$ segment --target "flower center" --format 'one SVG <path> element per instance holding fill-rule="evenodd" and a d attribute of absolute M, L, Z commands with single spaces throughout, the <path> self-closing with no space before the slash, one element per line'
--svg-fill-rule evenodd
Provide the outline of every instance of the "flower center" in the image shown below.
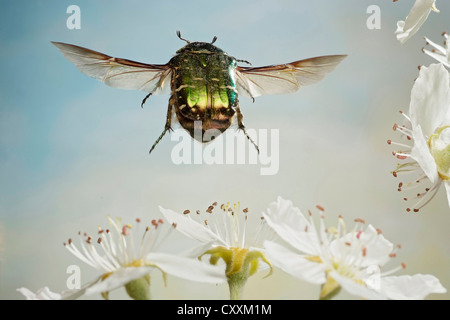
<path fill-rule="evenodd" d="M 439 176 L 444 180 L 450 180 L 450 125 L 449 125 L 438 128 L 435 133 L 430 136 L 429 143 L 430 151 L 436 163 Z"/>

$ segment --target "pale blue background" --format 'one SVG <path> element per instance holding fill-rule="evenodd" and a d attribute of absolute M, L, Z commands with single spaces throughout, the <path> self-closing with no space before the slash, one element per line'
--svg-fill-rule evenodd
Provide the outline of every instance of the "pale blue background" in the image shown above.
<path fill-rule="evenodd" d="M 66 266 L 79 263 L 85 283 L 98 275 L 68 253 L 61 244 L 79 231 L 95 232 L 97 225 L 106 226 L 105 215 L 122 216 L 125 220 L 159 218 L 158 205 L 178 210 L 204 208 L 213 202 L 239 202 L 257 215 L 279 195 L 291 200 L 305 212 L 319 203 L 326 208 L 328 225 L 333 225 L 338 214 L 344 215 L 349 226 L 354 218 L 362 218 L 383 230 L 386 237 L 403 248 L 388 269 L 404 262 L 409 266 L 403 273 L 429 273 L 435 275 L 450 289 L 449 207 L 443 189 L 420 214 L 405 213 L 404 195 L 395 191 L 398 181 L 389 174 L 396 164 L 386 140 L 399 138 L 392 130 L 393 123 L 403 120 L 397 111 L 408 109 L 411 86 L 418 73 L 417 66 L 434 62 L 421 52 L 425 34 L 440 44 L 442 31 L 450 31 L 448 1 L 437 1 L 441 14 L 432 13 L 418 34 L 403 46 L 395 38 L 396 21 L 405 18 L 414 1 L 347 0 L 293 1 L 92 1 L 0 1 L 0 231 L 0 299 L 23 299 L 14 289 L 24 286 L 34 290 L 47 285 L 57 292 L 65 289 Z M 163 129 L 169 95 L 151 96 L 143 110 L 139 107 L 145 93 L 111 88 L 80 73 L 49 41 L 59 41 L 81 45 L 111 55 L 149 63 L 166 63 L 184 43 L 175 36 L 176 29 L 190 41 L 209 41 L 217 35 L 216 45 L 237 58 L 248 60 L 255 66 L 274 64 L 325 54 L 349 54 L 348 58 L 322 82 L 290 95 L 259 97 L 254 104 L 247 98 L 240 99 L 247 128 L 280 129 L 280 170 L 276 176 L 260 176 L 258 165 L 173 165 L 169 154 L 174 144 L 167 135 L 149 157 L 148 150 Z M 316 299 L 320 288 L 294 279 L 279 270 L 265 280 L 260 273 L 249 280 L 244 299 Z M 227 299 L 227 286 L 202 285 L 170 277 L 166 288 L 156 271 L 153 277 L 152 294 L 157 299 Z M 71 3 L 81 7 L 81 30 L 66 29 L 67 8 Z M 381 9 L 381 30 L 366 29 L 367 7 L 377 3 Z M 182 238 L 175 235 L 168 247 L 175 252 Z M 447 293 L 430 298 L 450 298 Z M 350 297 L 343 292 L 338 298 Z M 124 297 L 120 289 L 116 297 Z"/>

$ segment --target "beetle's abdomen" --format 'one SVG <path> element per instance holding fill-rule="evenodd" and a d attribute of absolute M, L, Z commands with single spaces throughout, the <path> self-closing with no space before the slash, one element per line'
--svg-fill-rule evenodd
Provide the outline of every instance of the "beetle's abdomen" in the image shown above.
<path fill-rule="evenodd" d="M 235 113 L 237 103 L 238 103 L 234 77 L 234 73 L 235 63 L 233 59 L 224 54 L 198 53 L 190 53 L 177 55 L 170 61 L 173 65 L 174 75 L 172 79 L 172 91 L 175 98 L 175 108 L 178 114 L 188 119 L 205 121 L 208 120 L 226 120 L 232 117 Z"/>

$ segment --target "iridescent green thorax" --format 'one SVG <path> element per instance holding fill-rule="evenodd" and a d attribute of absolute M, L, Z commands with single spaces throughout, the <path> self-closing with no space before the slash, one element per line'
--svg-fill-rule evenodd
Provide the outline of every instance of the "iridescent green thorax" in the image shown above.
<path fill-rule="evenodd" d="M 172 58 L 169 63 L 173 71 L 171 86 L 172 90 L 172 101 L 178 119 L 181 125 L 194 137 L 194 121 L 202 121 L 202 133 L 209 129 L 217 129 L 222 133 L 230 126 L 231 120 L 235 113 L 238 102 L 235 77 L 236 60 L 217 47 L 209 43 L 195 42 L 189 44 L 177 51 L 177 55 Z"/>

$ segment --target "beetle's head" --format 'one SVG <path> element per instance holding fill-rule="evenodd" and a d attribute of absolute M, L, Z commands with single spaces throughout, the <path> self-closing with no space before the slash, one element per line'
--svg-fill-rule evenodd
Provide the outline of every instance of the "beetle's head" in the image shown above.
<path fill-rule="evenodd" d="M 200 52 L 211 53 L 223 53 L 223 50 L 213 45 L 213 44 L 217 39 L 216 35 L 210 43 L 204 42 L 191 42 L 181 37 L 181 35 L 180 31 L 177 31 L 177 36 L 182 40 L 187 42 L 187 44 L 176 52 L 177 54 L 182 53 L 195 52 L 202 53 Z"/>

